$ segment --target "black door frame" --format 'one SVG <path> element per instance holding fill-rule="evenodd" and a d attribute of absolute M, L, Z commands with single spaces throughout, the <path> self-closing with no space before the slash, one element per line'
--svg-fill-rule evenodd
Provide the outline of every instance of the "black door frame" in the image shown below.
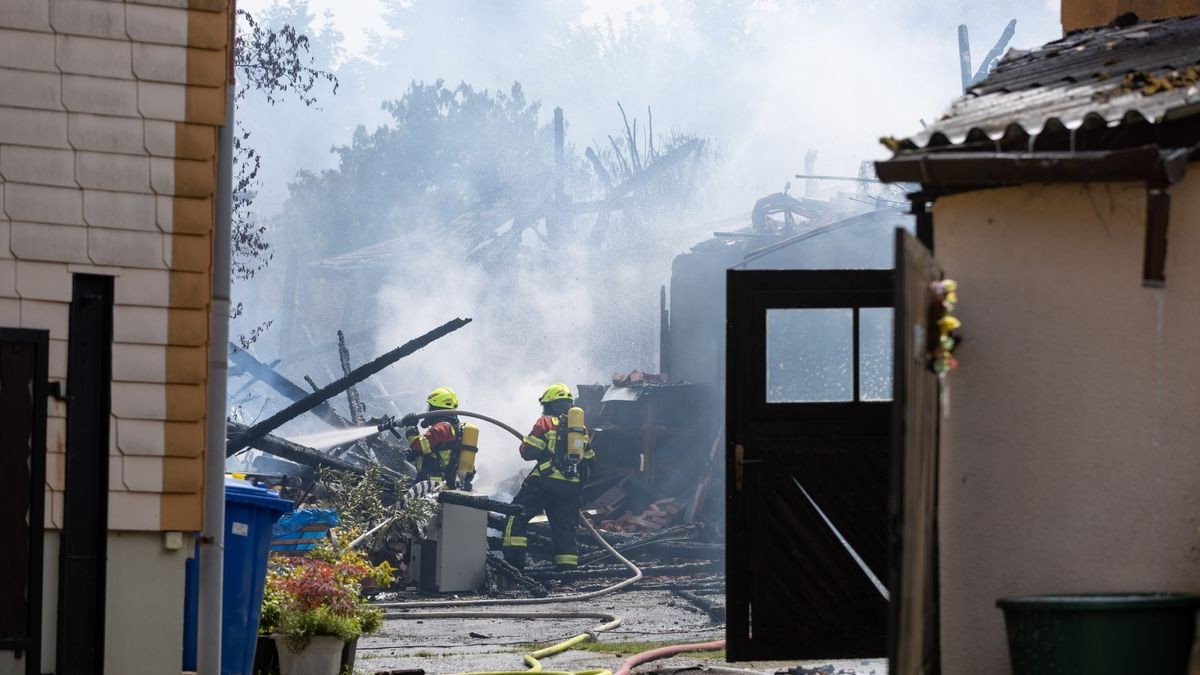
<path fill-rule="evenodd" d="M 27 585 L 27 632 L 24 638 L 0 639 L 0 651 L 12 651 L 23 657 L 26 675 L 41 675 L 42 612 L 43 600 L 44 525 L 47 399 L 49 395 L 48 368 L 49 331 L 0 327 L 0 343 L 28 345 L 34 351 L 32 385 L 32 408 L 29 481 L 30 485 L 28 518 L 29 542 Z M 6 413 L 0 410 L 0 418 Z"/>
<path fill-rule="evenodd" d="M 76 274 L 73 278 L 68 351 L 68 405 L 64 507 L 60 546 L 60 564 L 56 674 L 61 675 L 93 675 L 104 671 L 104 657 L 108 516 L 109 441 L 111 405 L 114 284 L 111 276 Z"/>

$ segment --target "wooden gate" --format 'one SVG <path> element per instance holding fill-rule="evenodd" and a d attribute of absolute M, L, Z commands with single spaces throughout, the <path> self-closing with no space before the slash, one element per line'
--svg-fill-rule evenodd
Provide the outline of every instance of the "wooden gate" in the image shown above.
<path fill-rule="evenodd" d="M 895 354 L 896 394 L 893 439 L 892 489 L 889 501 L 892 567 L 890 581 L 894 599 L 889 626 L 889 673 L 896 675 L 936 675 L 939 671 L 938 613 L 937 480 L 940 382 L 930 367 L 930 356 L 939 336 L 936 324 L 939 315 L 930 285 L 943 275 L 928 248 L 902 230 L 898 230 L 896 239 L 896 327 Z"/>
<path fill-rule="evenodd" d="M 904 231 L 896 231 L 896 270 L 729 271 L 728 275 L 726 420 L 727 426 L 727 653 L 730 660 L 888 657 L 893 675 L 927 675 L 938 671 L 936 484 L 939 381 L 929 368 L 929 353 L 937 338 L 931 282 L 942 276 L 929 251 Z"/>
<path fill-rule="evenodd" d="M 887 651 L 888 503 L 891 443 L 894 274 L 892 270 L 823 270 L 745 271 L 728 271 L 727 350 L 727 655 L 732 660 L 883 657 Z"/>
<path fill-rule="evenodd" d="M 27 675 L 40 674 L 42 611 L 43 530 L 47 401 L 48 331 L 0 328 L 0 651 L 14 651 L 23 659 Z"/>

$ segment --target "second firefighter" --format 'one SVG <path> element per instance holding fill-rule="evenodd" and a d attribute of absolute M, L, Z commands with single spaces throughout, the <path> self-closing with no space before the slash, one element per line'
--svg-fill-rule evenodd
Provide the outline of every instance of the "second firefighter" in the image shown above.
<path fill-rule="evenodd" d="M 527 530 L 529 519 L 544 511 L 549 521 L 556 567 L 573 569 L 579 563 L 575 531 L 581 505 L 582 488 L 588 477 L 594 457 L 583 421 L 582 410 L 574 407 L 574 397 L 566 385 L 560 383 L 549 386 L 539 399 L 543 413 L 518 449 L 523 460 L 537 462 L 512 502 L 525 507 L 522 516 L 508 516 L 504 532 L 503 547 L 505 560 L 518 568 L 524 568 L 527 548 Z"/>

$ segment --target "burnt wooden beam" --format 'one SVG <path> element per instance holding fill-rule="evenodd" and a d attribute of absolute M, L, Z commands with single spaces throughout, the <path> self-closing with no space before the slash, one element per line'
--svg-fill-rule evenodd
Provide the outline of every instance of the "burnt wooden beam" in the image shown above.
<path fill-rule="evenodd" d="M 315 392 L 304 396 L 283 410 L 235 435 L 228 437 L 226 451 L 228 456 L 253 443 L 275 429 L 303 414 L 324 405 L 326 400 L 341 393 L 351 386 L 381 371 L 390 365 L 470 323 L 471 319 L 458 318 L 448 322 L 390 351 Z"/>
<path fill-rule="evenodd" d="M 365 419 L 365 409 L 356 387 L 352 385 L 346 389 L 351 419 L 355 426 L 363 426 Z M 348 349 L 343 331 L 337 330 L 339 358 L 343 376 L 348 376 L 352 371 Z"/>
<path fill-rule="evenodd" d="M 272 365 L 263 363 L 246 351 L 230 342 L 230 360 L 245 369 L 248 374 L 262 381 L 293 402 L 303 400 L 310 394 L 274 369 Z M 315 414 L 335 428 L 349 428 L 352 424 L 330 406 L 322 401 L 311 408 Z"/>
<path fill-rule="evenodd" d="M 716 623 L 723 624 L 725 620 L 725 608 L 715 603 L 710 600 L 685 589 L 672 589 L 673 594 L 685 600 L 708 615 Z"/>
<path fill-rule="evenodd" d="M 504 515 L 521 515 L 525 509 L 519 504 L 499 501 L 480 496 L 476 496 L 452 491 L 444 491 L 439 493 L 437 499 L 439 503 L 456 505 L 479 510 L 483 510 Z"/>
<path fill-rule="evenodd" d="M 612 190 L 613 186 L 613 180 L 611 175 L 600 159 L 596 152 L 589 146 L 585 151 L 585 156 L 592 165 L 597 176 L 608 191 Z"/>

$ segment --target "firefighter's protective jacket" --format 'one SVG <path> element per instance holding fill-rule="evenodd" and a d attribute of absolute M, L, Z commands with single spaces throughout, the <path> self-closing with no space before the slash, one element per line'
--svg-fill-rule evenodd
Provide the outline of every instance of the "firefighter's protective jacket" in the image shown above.
<path fill-rule="evenodd" d="M 440 421 L 430 426 L 423 435 L 409 432 L 406 439 L 410 442 L 411 453 L 419 477 L 444 477 L 448 467 L 457 465 L 456 452 L 461 446 L 461 426 L 447 421 Z"/>
<path fill-rule="evenodd" d="M 562 470 L 566 465 L 567 423 L 565 416 L 542 415 L 535 423 L 530 433 L 525 436 L 519 450 L 522 460 L 538 462 L 530 476 L 550 478 L 577 483 L 582 482 L 582 477 L 589 473 L 595 454 L 589 443 L 584 453 L 584 457 L 578 472 L 569 475 Z"/>

